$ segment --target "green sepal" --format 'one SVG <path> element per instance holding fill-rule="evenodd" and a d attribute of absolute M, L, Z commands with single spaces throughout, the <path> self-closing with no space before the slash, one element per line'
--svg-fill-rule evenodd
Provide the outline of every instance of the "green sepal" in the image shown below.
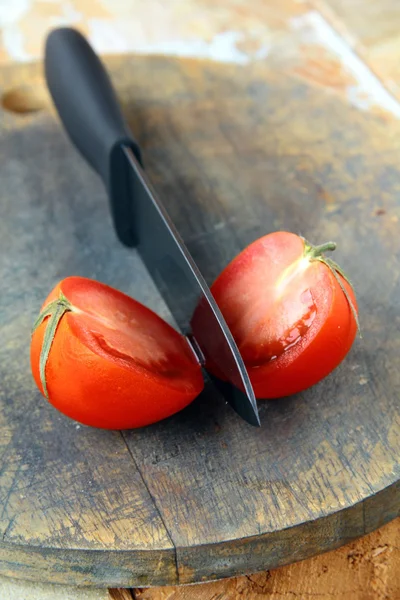
<path fill-rule="evenodd" d="M 36 319 L 32 329 L 32 335 L 47 317 L 48 319 L 43 339 L 39 362 L 39 368 L 40 378 L 46 398 L 49 398 L 48 393 L 45 370 L 57 328 L 64 314 L 73 310 L 73 307 L 67 298 L 60 291 L 60 295 L 58 299 L 51 302 L 43 309 Z"/>

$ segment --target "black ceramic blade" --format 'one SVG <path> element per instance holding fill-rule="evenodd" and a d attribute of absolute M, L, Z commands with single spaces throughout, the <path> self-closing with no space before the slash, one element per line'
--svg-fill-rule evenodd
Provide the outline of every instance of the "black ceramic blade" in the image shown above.
<path fill-rule="evenodd" d="M 205 281 L 162 204 L 158 199 L 137 159 L 131 149 L 126 146 L 122 148 L 129 166 L 128 186 L 131 199 L 131 226 L 135 244 L 148 270 L 181 330 L 186 334 L 190 334 L 192 317 L 195 310 L 196 328 L 196 342 L 207 359 L 213 362 L 230 383 L 228 384 L 214 380 L 229 403 L 236 412 L 249 423 L 256 426 L 260 425 L 257 404 L 247 371 L 232 335 Z"/>

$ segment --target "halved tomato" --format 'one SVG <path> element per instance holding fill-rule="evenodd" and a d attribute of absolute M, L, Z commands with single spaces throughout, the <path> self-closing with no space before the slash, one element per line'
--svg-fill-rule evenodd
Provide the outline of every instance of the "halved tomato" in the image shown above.
<path fill-rule="evenodd" d="M 140 427 L 162 419 L 184 408 L 202 391 L 204 385 L 201 367 L 185 338 L 149 309 L 122 293 L 99 282 L 79 277 L 70 277 L 60 282 L 49 295 L 35 324 L 31 345 L 31 365 L 34 378 L 39 389 L 58 410 L 84 424 L 109 429 L 120 429 Z"/>
<path fill-rule="evenodd" d="M 312 386 L 330 373 L 344 358 L 352 346 L 358 328 L 357 305 L 353 289 L 338 265 L 325 256 L 325 252 L 335 249 L 333 242 L 315 247 L 299 236 L 289 232 L 276 232 L 258 239 L 239 254 L 224 270 L 213 284 L 211 290 L 237 343 L 249 373 L 257 398 L 275 398 L 290 395 Z M 215 375 L 221 376 L 212 364 L 206 365 Z"/>

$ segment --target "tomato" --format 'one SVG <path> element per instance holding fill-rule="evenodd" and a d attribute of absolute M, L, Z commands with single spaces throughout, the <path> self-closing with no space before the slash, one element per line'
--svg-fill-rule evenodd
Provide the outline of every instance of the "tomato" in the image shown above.
<path fill-rule="evenodd" d="M 58 410 L 84 424 L 107 429 L 120 429 L 140 427 L 162 419 L 184 408 L 202 391 L 204 384 L 201 368 L 186 339 L 149 309 L 122 293 L 101 283 L 80 277 L 70 277 L 60 282 L 49 295 L 34 327 L 31 345 L 31 364 L 33 376 L 39 389 Z"/>
<path fill-rule="evenodd" d="M 354 291 L 337 264 L 325 257 L 324 252 L 335 249 L 335 244 L 331 243 L 314 248 L 301 237 L 289 232 L 276 232 L 260 238 L 245 249 L 229 264 L 212 285 L 211 290 L 230 328 L 246 366 L 257 398 L 275 398 L 294 394 L 315 384 L 330 373 L 344 358 L 351 348 L 358 328 L 357 307 Z M 213 365 L 206 365 L 215 375 L 220 376 Z"/>

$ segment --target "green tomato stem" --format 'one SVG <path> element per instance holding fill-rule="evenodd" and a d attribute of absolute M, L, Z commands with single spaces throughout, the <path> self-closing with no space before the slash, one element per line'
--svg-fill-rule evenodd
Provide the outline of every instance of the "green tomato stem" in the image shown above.
<path fill-rule="evenodd" d="M 335 242 L 331 241 L 325 243 L 317 246 L 314 246 L 302 237 L 304 244 L 304 256 L 306 257 L 311 261 L 317 261 L 321 262 L 328 267 L 338 283 L 348 303 L 357 326 L 360 337 L 362 337 L 358 315 L 354 305 L 348 292 L 341 279 L 342 278 L 348 283 L 354 292 L 354 289 L 352 283 L 342 269 L 336 262 L 329 258 L 325 257 L 324 253 L 327 251 L 334 251 L 337 246 Z"/>
<path fill-rule="evenodd" d="M 40 378 L 43 388 L 44 393 L 47 399 L 49 398 L 48 393 L 46 377 L 46 367 L 57 328 L 64 314 L 67 312 L 73 311 L 74 307 L 64 295 L 60 292 L 59 298 L 48 304 L 41 312 L 33 325 L 32 335 L 47 317 L 48 319 L 43 339 L 39 362 L 39 368 Z"/>
<path fill-rule="evenodd" d="M 334 251 L 337 246 L 335 242 L 331 241 L 325 243 L 317 246 L 314 246 L 305 240 L 305 250 L 304 255 L 312 259 L 320 258 L 326 251 Z"/>

